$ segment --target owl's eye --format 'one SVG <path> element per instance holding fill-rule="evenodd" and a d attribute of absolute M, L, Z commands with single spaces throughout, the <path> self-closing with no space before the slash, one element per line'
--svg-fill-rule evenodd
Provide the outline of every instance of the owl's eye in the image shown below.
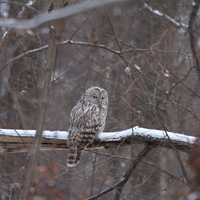
<path fill-rule="evenodd" d="M 98 98 L 95 96 L 93 96 L 93 98 Z"/>
<path fill-rule="evenodd" d="M 104 99 L 104 97 L 101 98 Z"/>

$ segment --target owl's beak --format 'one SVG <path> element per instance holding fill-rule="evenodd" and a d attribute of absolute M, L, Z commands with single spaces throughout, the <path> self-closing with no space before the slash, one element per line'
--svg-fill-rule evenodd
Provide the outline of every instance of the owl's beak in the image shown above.
<path fill-rule="evenodd" d="M 98 101 L 98 105 L 101 106 L 102 104 L 102 102 L 100 101 Z"/>

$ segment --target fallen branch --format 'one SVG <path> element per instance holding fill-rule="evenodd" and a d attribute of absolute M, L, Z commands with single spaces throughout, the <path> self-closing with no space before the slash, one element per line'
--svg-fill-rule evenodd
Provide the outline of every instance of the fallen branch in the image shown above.
<path fill-rule="evenodd" d="M 137 126 L 130 129 L 125 130 L 116 132 L 105 132 L 101 133 L 95 141 L 87 148 L 96 148 L 113 146 L 117 146 L 120 144 L 126 145 L 135 144 L 147 144 L 165 148 L 173 149 L 175 148 L 179 151 L 185 152 L 189 153 L 190 152 L 199 145 L 195 141 L 199 138 L 187 135 L 170 132 L 165 133 L 167 132 L 160 130 L 149 129 L 138 127 Z M 24 130 L 4 129 L 0 129 L 0 153 L 6 153 L 24 152 L 28 151 L 31 147 L 34 140 L 35 134 L 35 130 Z M 64 150 L 68 148 L 66 143 L 68 132 L 64 131 L 44 131 L 40 150 L 55 150 L 62 149 Z"/>

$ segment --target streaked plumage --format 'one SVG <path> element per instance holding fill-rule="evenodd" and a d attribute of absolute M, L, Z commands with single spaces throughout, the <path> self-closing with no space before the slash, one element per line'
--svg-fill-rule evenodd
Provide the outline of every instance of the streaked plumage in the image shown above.
<path fill-rule="evenodd" d="M 68 138 L 67 143 L 69 150 L 67 165 L 69 167 L 74 167 L 78 164 L 80 160 L 81 152 L 91 143 L 92 143 L 97 134 L 104 130 L 107 113 L 108 105 L 108 94 L 105 89 L 98 87 L 94 86 L 87 89 L 83 94 L 80 99 L 77 103 L 72 110 L 70 114 L 70 125 Z"/>

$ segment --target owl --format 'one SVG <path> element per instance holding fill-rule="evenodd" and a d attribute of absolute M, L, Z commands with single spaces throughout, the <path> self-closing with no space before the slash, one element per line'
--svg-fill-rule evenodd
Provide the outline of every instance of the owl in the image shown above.
<path fill-rule="evenodd" d="M 107 113 L 108 107 L 108 94 L 106 90 L 100 87 L 93 86 L 87 89 L 82 95 L 80 99 L 77 103 L 72 110 L 70 114 L 70 126 L 68 132 L 69 132 L 68 136 L 67 143 L 69 150 L 67 162 L 67 167 L 75 167 L 79 163 L 82 151 L 91 143 L 92 143 L 94 139 L 98 134 L 104 130 Z"/>

